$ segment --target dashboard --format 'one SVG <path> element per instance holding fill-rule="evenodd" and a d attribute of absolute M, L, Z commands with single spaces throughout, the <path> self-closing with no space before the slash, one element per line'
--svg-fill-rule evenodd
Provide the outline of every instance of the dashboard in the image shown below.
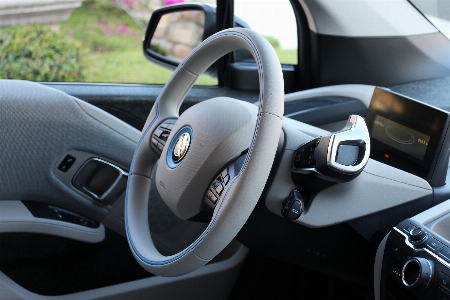
<path fill-rule="evenodd" d="M 450 191 L 445 182 L 449 180 L 447 172 L 448 164 L 448 112 L 389 90 L 363 85 L 341 85 L 310 90 L 286 95 L 286 104 L 300 103 L 328 97 L 356 99 L 366 107 L 366 121 L 371 137 L 371 156 L 365 168 L 357 178 L 349 182 L 334 185 L 313 195 L 305 205 L 302 215 L 292 222 L 304 225 L 297 228 L 283 228 L 289 240 L 294 240 L 299 236 L 315 234 L 315 239 L 302 238 L 302 242 L 308 243 L 307 249 L 291 244 L 283 245 L 312 259 L 307 253 L 312 250 L 332 257 L 321 261 L 321 265 L 326 264 L 329 271 L 339 274 L 338 268 L 345 270 L 346 274 L 340 274 L 343 278 L 355 270 L 354 262 L 362 263 L 361 252 L 372 250 L 361 245 L 356 236 L 348 240 L 352 230 L 371 243 L 378 245 L 386 234 L 400 222 L 424 211 L 450 198 Z M 284 153 L 264 194 L 265 207 L 274 214 L 282 217 L 282 204 L 289 192 L 296 188 L 292 182 L 290 169 L 294 153 L 299 146 L 310 141 L 315 137 L 330 134 L 328 131 L 286 118 L 283 120 L 284 142 Z M 257 234 L 248 245 L 267 249 L 268 238 Z M 304 258 L 288 258 L 286 251 L 276 250 L 277 257 L 310 267 Z M 335 131 L 343 128 L 346 122 L 320 126 Z M 245 225 L 241 236 L 243 236 L 251 225 Z M 332 254 L 328 249 L 334 249 L 340 256 Z M 262 226 L 263 230 L 271 232 L 270 228 Z M 341 263 L 335 262 L 331 258 L 340 259 Z M 421 168 L 425 168 L 426 172 L 417 172 Z M 253 216 L 249 219 L 250 223 L 257 217 Z M 273 239 L 278 240 L 276 236 L 269 236 Z M 255 212 L 263 214 L 262 209 Z M 253 240 L 259 238 L 263 243 Z M 323 240 L 317 244 L 316 239 Z M 264 220 L 269 217 L 265 213 Z"/>
<path fill-rule="evenodd" d="M 384 160 L 386 152 L 390 158 L 396 155 L 402 158 L 404 165 L 427 163 L 427 157 L 433 157 L 429 169 L 440 179 L 445 178 L 446 165 L 447 133 L 448 115 L 443 111 L 400 95 L 368 85 L 341 85 L 313 89 L 285 95 L 285 105 L 291 108 L 290 117 L 285 116 L 283 123 L 283 134 L 277 164 L 273 169 L 262 198 L 237 238 L 241 243 L 266 255 L 361 284 L 373 281 L 373 245 L 379 245 L 381 241 L 392 228 L 404 220 L 412 217 L 450 198 L 450 191 L 447 185 L 436 185 L 426 176 L 420 176 L 394 164 L 389 165 Z M 294 221 L 287 221 L 281 214 L 283 201 L 296 186 L 292 181 L 291 169 L 293 154 L 301 144 L 343 128 L 342 118 L 331 119 L 333 109 L 338 113 L 340 105 L 353 107 L 355 111 L 343 110 L 364 116 L 372 137 L 371 144 L 380 143 L 382 156 L 380 160 L 372 154 L 363 172 L 352 181 L 334 185 L 314 195 L 306 204 L 302 215 Z M 74 199 L 69 197 L 47 197 L 55 207 L 57 203 L 69 212 L 90 211 L 86 218 L 102 223 L 98 229 L 82 228 L 76 224 L 70 226 L 56 219 L 52 221 L 52 235 L 58 227 L 58 235 L 73 238 L 73 229 L 83 229 L 98 241 L 108 230 L 124 236 L 122 219 L 123 213 L 123 198 L 119 197 L 110 207 L 98 205 L 76 190 L 68 190 L 62 178 L 61 191 L 68 191 L 81 200 L 61 203 L 60 199 Z M 138 131 L 130 127 L 125 130 L 124 124 L 83 101 L 77 101 L 77 105 L 82 109 L 81 115 L 90 122 L 95 119 L 127 139 L 121 144 L 127 146 L 127 155 L 118 154 L 115 160 L 120 165 L 128 165 L 130 161 L 122 161 L 121 157 L 131 157 L 133 146 L 139 135 Z M 408 101 L 422 106 L 419 110 L 422 114 L 420 119 L 415 113 L 408 113 L 410 119 L 404 119 L 385 110 L 373 110 L 371 119 L 372 98 L 378 94 L 398 97 L 397 102 Z M 443 130 L 430 130 L 426 127 L 421 127 L 418 121 L 438 118 Z M 327 120 L 311 125 L 298 120 L 311 118 L 308 112 L 317 115 L 324 111 Z M 29 210 L 16 200 L 13 207 L 2 206 L 3 219 L 13 215 L 9 210 L 20 208 L 25 213 Z M 59 152 L 51 165 L 57 168 L 64 157 L 65 151 Z M 84 97 L 72 90 L 70 94 L 89 100 L 89 88 L 83 88 Z M 75 164 L 83 164 L 83 160 L 79 153 L 70 153 L 77 158 Z M 47 225 L 33 229 L 42 233 L 50 232 Z M 414 135 L 414 143 L 405 145 L 397 141 L 406 142 Z M 36 218 L 29 214 L 27 222 L 36 222 Z M 22 138 L 19 134 L 13 138 L 19 145 Z M 64 85 L 48 84 L 64 90 Z M 247 102 L 252 102 L 253 95 L 248 94 Z M 426 115 L 423 107 L 430 108 L 430 113 Z M 103 153 L 99 150 L 92 149 L 91 153 Z M 11 160 L 15 165 L 22 160 Z M 295 107 L 304 107 L 296 113 Z M 190 237 L 186 237 L 185 243 L 190 243 Z M 401 87 L 396 87 L 396 92 L 401 92 Z M 92 99 L 102 98 L 92 94 Z M 77 148 L 77 144 L 71 143 L 73 149 Z M 112 159 L 105 153 L 102 157 Z M 199 232 L 203 230 L 197 222 Z M 440 172 L 438 166 L 445 166 Z M 25 223 L 23 228 L 31 229 Z M 118 100 L 122 105 L 127 101 Z M 230 96 L 239 98 L 239 94 Z M 17 155 L 26 155 L 19 151 Z M 168 251 L 172 250 L 168 243 Z"/>
<path fill-rule="evenodd" d="M 450 200 L 430 208 L 431 206 L 449 198 L 450 194 L 446 186 L 449 150 L 449 112 L 394 92 L 388 89 L 373 87 L 370 99 L 368 88 L 363 102 L 367 105 L 366 123 L 370 134 L 371 155 L 365 169 L 354 181 L 330 187 L 314 195 L 305 208 L 304 213 L 295 222 L 308 226 L 317 228 L 346 221 L 352 228 L 368 239 L 377 240 L 376 235 L 384 236 L 377 251 L 377 258 L 375 262 L 375 299 L 444 299 L 450 296 L 450 290 L 448 284 L 450 277 L 450 242 L 447 228 L 450 220 Z M 274 213 L 276 208 L 274 199 L 276 195 L 269 192 L 266 196 L 266 204 Z M 420 188 L 410 190 L 403 185 L 415 186 Z M 347 94 L 354 87 L 347 87 Z M 358 93 L 358 89 L 353 89 L 354 94 Z M 371 174 L 379 178 L 370 178 Z M 360 96 L 363 90 L 359 87 Z M 407 214 L 400 211 L 407 210 Z"/>

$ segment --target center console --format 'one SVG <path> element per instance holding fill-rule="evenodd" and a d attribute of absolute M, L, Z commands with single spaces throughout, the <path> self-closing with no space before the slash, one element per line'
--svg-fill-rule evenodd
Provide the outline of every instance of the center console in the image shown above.
<path fill-rule="evenodd" d="M 450 199 L 410 219 L 406 219 L 394 227 L 378 249 L 376 265 L 381 265 L 381 274 L 375 274 L 375 278 L 380 279 L 379 284 L 375 284 L 380 299 L 450 299 Z"/>

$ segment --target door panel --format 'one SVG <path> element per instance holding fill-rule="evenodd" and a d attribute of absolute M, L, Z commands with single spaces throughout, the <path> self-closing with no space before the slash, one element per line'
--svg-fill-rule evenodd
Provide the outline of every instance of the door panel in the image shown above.
<path fill-rule="evenodd" d="M 78 83 L 45 83 L 46 86 L 52 87 L 58 89 L 101 108 L 138 129 L 141 130 L 144 123 L 153 105 L 162 89 L 162 85 L 112 84 Z M 253 103 L 258 100 L 258 92 L 232 90 L 227 88 L 221 87 L 194 86 L 186 97 L 184 102 L 181 107 L 180 113 L 195 104 L 204 100 L 216 97 L 229 97 Z"/>

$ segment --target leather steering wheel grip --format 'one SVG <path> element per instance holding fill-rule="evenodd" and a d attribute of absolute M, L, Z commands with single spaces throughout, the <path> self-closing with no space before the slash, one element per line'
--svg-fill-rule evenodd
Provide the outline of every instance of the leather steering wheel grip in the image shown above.
<path fill-rule="evenodd" d="M 248 29 L 234 28 L 219 32 L 205 40 L 188 55 L 180 64 L 162 91 L 150 113 L 137 146 L 130 171 L 125 204 L 125 222 L 128 241 L 132 252 L 139 264 L 151 273 L 162 276 L 180 276 L 196 270 L 207 263 L 225 248 L 237 234 L 247 220 L 259 199 L 266 183 L 273 163 L 281 131 L 284 105 L 284 83 L 280 63 L 274 50 L 267 40 L 259 34 Z M 260 88 L 259 103 L 255 127 L 244 163 L 237 176 L 233 178 L 216 205 L 212 219 L 203 233 L 189 246 L 175 255 L 164 256 L 159 253 L 152 240 L 148 220 L 148 196 L 150 191 L 152 170 L 159 158 L 150 148 L 151 135 L 160 122 L 168 118 L 178 118 L 179 107 L 198 76 L 223 55 L 239 49 L 246 49 L 253 55 L 258 69 Z M 172 132 L 163 151 L 167 151 L 167 145 L 175 133 Z M 161 159 L 159 165 L 167 163 Z M 200 132 L 194 132 L 194 139 Z M 215 174 L 210 174 L 212 179 Z"/>

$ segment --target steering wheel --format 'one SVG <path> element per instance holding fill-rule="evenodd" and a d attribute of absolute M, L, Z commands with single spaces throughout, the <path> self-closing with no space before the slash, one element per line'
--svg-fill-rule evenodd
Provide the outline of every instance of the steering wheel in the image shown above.
<path fill-rule="evenodd" d="M 125 222 L 128 242 L 134 256 L 140 265 L 153 274 L 163 276 L 180 276 L 193 271 L 206 264 L 228 245 L 246 222 L 262 193 L 273 163 L 281 131 L 284 106 L 284 85 L 280 63 L 274 50 L 265 38 L 249 29 L 234 28 L 219 32 L 205 40 L 187 56 L 174 72 L 156 101 L 149 115 L 136 148 L 130 171 L 125 202 Z M 148 201 L 152 179 L 156 180 L 156 186 L 161 197 L 174 214 L 185 220 L 198 214 L 214 179 L 233 161 L 246 152 L 242 167 L 235 172 L 235 176 L 220 184 L 211 221 L 202 234 L 189 246 L 175 255 L 165 256 L 159 253 L 152 240 L 148 219 Z M 189 108 L 179 117 L 179 109 L 182 102 L 198 76 L 223 55 L 238 49 L 247 49 L 254 57 L 258 70 L 260 87 L 259 106 L 234 99 L 221 97 L 203 101 Z M 175 121 L 163 147 L 155 139 L 155 132 L 170 120 Z M 153 169 L 157 165 L 156 175 L 152 178 Z"/>

